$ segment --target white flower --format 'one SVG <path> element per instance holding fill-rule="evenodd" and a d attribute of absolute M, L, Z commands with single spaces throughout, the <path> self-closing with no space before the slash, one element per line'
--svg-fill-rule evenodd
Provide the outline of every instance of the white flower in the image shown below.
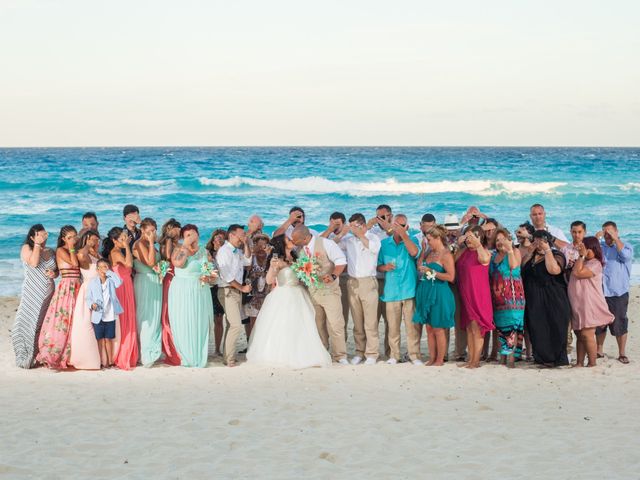
<path fill-rule="evenodd" d="M 425 272 L 425 278 L 432 281 L 436 280 L 436 272 L 432 270 Z"/>

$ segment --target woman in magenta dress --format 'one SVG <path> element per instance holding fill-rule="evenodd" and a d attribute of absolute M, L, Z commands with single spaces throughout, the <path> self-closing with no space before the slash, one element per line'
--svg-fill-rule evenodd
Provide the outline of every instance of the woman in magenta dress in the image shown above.
<path fill-rule="evenodd" d="M 135 299 L 132 276 L 133 256 L 131 251 L 129 234 L 120 227 L 113 227 L 104 242 L 103 257 L 109 259 L 113 271 L 122 279 L 122 284 L 116 290 L 117 297 L 124 311 L 119 316 L 119 328 L 120 338 L 117 353 L 114 352 L 114 362 L 117 367 L 123 370 L 129 370 L 136 367 L 139 355 L 138 346 Z"/>
<path fill-rule="evenodd" d="M 465 365 L 469 368 L 478 368 L 480 364 L 480 358 L 483 346 L 485 334 L 494 329 L 492 301 L 489 278 L 489 265 L 492 254 L 482 245 L 485 237 L 481 227 L 476 226 L 468 230 L 464 236 L 464 243 L 466 247 L 459 250 L 456 254 L 456 274 L 461 304 L 461 327 L 467 331 L 467 340 L 469 356 L 469 362 Z"/>
<path fill-rule="evenodd" d="M 77 240 L 77 231 L 72 225 L 62 227 L 59 235 L 56 253 L 56 260 L 60 274 L 62 278 L 49 305 L 40 333 L 38 345 L 39 351 L 36 360 L 47 367 L 55 369 L 68 369 L 71 349 L 71 335 L 72 319 L 78 292 L 80 288 L 80 269 L 75 247 Z"/>
<path fill-rule="evenodd" d="M 614 316 L 609 310 L 603 291 L 603 257 L 601 247 L 597 237 L 587 237 L 577 246 L 579 256 L 571 271 L 568 287 L 568 296 L 570 301 L 572 313 L 572 329 L 576 332 L 577 342 L 577 367 L 583 367 L 585 358 L 588 357 L 588 367 L 596 366 L 597 348 L 595 333 L 596 327 L 607 325 L 613 322 Z"/>
<path fill-rule="evenodd" d="M 165 356 L 164 362 L 170 365 L 177 366 L 181 365 L 181 360 L 173 341 L 168 310 L 168 294 L 170 285 L 174 275 L 174 268 L 172 263 L 163 279 L 163 294 L 161 315 L 162 335 L 162 350 Z M 163 260 L 171 262 L 171 256 L 179 241 L 181 226 L 179 222 L 172 218 L 163 225 L 160 240 L 159 238 L 160 252 Z"/>

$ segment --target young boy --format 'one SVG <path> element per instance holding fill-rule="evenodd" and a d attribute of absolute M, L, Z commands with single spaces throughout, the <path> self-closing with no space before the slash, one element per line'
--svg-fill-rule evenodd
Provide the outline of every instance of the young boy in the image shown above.
<path fill-rule="evenodd" d="M 90 281 L 85 298 L 88 306 L 92 313 L 91 318 L 99 348 L 102 368 L 113 366 L 113 341 L 115 337 L 117 316 L 124 311 L 116 295 L 116 289 L 121 285 L 122 281 L 118 275 L 111 271 L 109 262 L 105 259 L 100 259 L 97 263 L 98 276 Z"/>

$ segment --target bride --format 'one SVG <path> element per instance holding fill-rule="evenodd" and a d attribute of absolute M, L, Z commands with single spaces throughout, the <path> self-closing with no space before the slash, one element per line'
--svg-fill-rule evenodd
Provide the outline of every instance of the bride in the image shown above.
<path fill-rule="evenodd" d="M 247 355 L 247 363 L 288 367 L 297 369 L 320 366 L 330 366 L 332 361 L 319 336 L 315 321 L 315 311 L 309 295 L 290 267 L 297 255 L 293 252 L 294 244 L 284 235 L 279 235 L 270 240 L 273 247 L 267 278 L 267 284 L 276 285 L 265 299 L 257 318 L 250 340 Z"/>

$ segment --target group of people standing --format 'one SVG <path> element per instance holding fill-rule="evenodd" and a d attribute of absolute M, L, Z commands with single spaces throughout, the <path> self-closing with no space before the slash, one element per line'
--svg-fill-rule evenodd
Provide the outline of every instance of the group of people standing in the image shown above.
<path fill-rule="evenodd" d="M 305 226 L 305 212 L 293 206 L 287 219 L 268 237 L 261 218 L 253 214 L 246 227 L 238 224 L 214 231 L 206 245 L 201 242 L 198 226 L 170 219 L 160 228 L 152 218 L 141 218 L 138 207 L 128 204 L 123 211 L 124 224 L 100 236 L 97 216 L 90 211 L 83 216 L 81 230 L 68 225 L 61 228 L 56 249 L 47 248 L 48 233 L 40 223 L 30 228 L 21 251 L 25 272 L 22 295 L 11 336 L 18 367 L 27 368 L 42 365 L 56 369 L 83 369 L 152 367 L 157 361 L 190 367 L 205 367 L 209 356 L 222 355 L 225 366 L 237 365 L 237 344 L 244 331 L 249 343 L 247 361 L 299 368 L 332 364 L 376 364 L 382 355 L 390 365 L 405 361 L 424 366 L 421 348 L 423 332 L 428 346 L 427 366 L 439 366 L 449 359 L 450 331 L 456 332 L 453 359 L 470 368 L 478 368 L 483 360 L 500 360 L 512 368 L 518 360 L 530 360 L 547 367 L 569 365 L 572 354 L 573 333 L 576 337 L 575 366 L 593 366 L 602 355 L 607 327 L 618 342 L 618 361 L 629 363 L 625 353 L 632 247 L 620 239 L 616 223 L 607 220 L 593 237 L 582 220 L 571 223 L 571 242 L 560 229 L 547 224 L 543 206 L 535 203 L 530 210 L 530 219 L 515 230 L 514 235 L 497 221 L 471 206 L 461 219 L 448 214 L 440 224 L 429 212 L 422 217 L 418 234 L 410 235 L 407 215 L 393 213 L 389 205 L 380 205 L 368 221 L 361 212 L 349 216 L 334 211 L 324 232 L 315 231 Z M 321 286 L 304 289 L 290 266 L 302 255 L 318 260 Z M 349 361 L 346 348 L 349 332 L 353 335 L 355 350 Z M 406 335 L 406 355 L 401 352 L 402 324 Z M 385 323 L 383 340 L 378 337 L 380 318 Z M 347 331 L 349 317 L 354 325 Z"/>

